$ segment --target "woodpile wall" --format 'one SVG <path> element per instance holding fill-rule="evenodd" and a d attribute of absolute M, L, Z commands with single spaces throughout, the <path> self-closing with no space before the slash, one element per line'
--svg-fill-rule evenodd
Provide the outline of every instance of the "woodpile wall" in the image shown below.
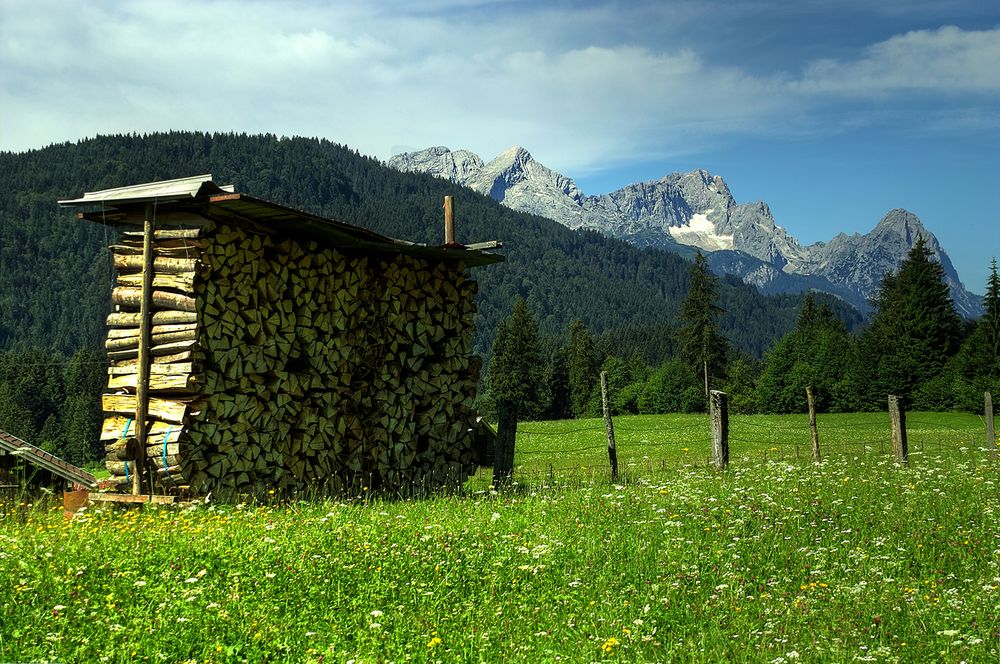
<path fill-rule="evenodd" d="M 154 476 L 156 492 L 218 496 L 286 494 L 313 488 L 334 493 L 370 489 L 403 492 L 463 479 L 475 469 L 473 403 L 479 365 L 469 354 L 473 326 L 476 285 L 459 262 L 431 262 L 405 255 L 363 255 L 343 253 L 308 240 L 282 239 L 244 227 L 210 224 L 206 227 L 155 232 L 149 422 L 145 468 L 136 468 L 134 448 L 142 258 L 142 233 L 125 233 L 113 252 L 120 274 L 112 297 L 119 310 L 108 317 L 109 393 L 104 396 L 107 467 L 123 491 L 136 470 Z"/>

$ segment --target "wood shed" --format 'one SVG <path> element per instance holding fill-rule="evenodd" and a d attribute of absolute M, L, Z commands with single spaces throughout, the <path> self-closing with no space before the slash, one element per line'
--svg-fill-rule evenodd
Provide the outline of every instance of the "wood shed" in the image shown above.
<path fill-rule="evenodd" d="M 469 352 L 474 327 L 476 286 L 467 269 L 500 261 L 503 257 L 485 252 L 499 244 L 426 246 L 397 240 L 357 227 L 237 193 L 207 175 L 87 193 L 82 198 L 60 201 L 62 206 L 90 208 L 77 217 L 122 230 L 112 251 L 117 276 L 112 298 L 116 310 L 107 317 L 108 391 L 103 395 L 105 460 L 118 491 L 200 496 L 287 495 L 308 490 L 337 493 L 380 489 L 399 492 L 461 480 L 477 468 L 474 401 L 480 363 Z"/>
<path fill-rule="evenodd" d="M 41 489 L 57 490 L 79 486 L 96 489 L 97 483 L 93 475 L 7 432 L 0 430 L 0 500 L 5 494 L 33 496 Z"/>

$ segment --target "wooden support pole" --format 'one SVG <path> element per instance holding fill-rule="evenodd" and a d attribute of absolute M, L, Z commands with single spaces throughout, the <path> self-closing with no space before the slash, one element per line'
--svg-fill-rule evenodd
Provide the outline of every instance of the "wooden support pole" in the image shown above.
<path fill-rule="evenodd" d="M 908 450 L 906 434 L 905 411 L 901 398 L 895 395 L 888 395 L 888 406 L 891 429 L 891 434 L 893 449 L 897 463 L 904 465 L 908 465 Z"/>
<path fill-rule="evenodd" d="M 611 471 L 611 478 L 612 482 L 617 482 L 619 477 L 616 444 L 613 423 L 609 404 L 607 372 L 602 371 L 600 375 L 603 416 L 607 434 L 608 442 L 608 453 Z"/>
<path fill-rule="evenodd" d="M 515 443 L 517 424 L 517 403 L 508 399 L 503 399 L 498 402 L 498 422 L 496 444 L 496 455 L 494 466 L 493 486 L 498 490 L 509 487 L 512 479 Z"/>
<path fill-rule="evenodd" d="M 454 220 L 454 215 L 453 196 L 444 196 L 444 218 L 445 232 L 444 245 L 450 245 L 455 243 Z"/>
<path fill-rule="evenodd" d="M 821 457 L 816 417 L 815 400 L 812 386 L 806 386 L 806 392 L 809 415 L 809 423 L 812 441 L 812 452 L 814 461 L 820 461 Z"/>
<path fill-rule="evenodd" d="M 989 390 L 984 393 L 984 416 L 986 427 L 986 440 L 988 449 L 995 452 L 997 450 L 995 429 L 994 426 L 994 413 L 993 409 L 992 396 Z"/>
<path fill-rule="evenodd" d="M 710 393 L 710 412 L 712 428 L 712 463 L 721 470 L 728 468 L 729 458 L 728 427 L 728 403 L 727 394 L 713 389 Z"/>
<path fill-rule="evenodd" d="M 132 495 L 142 494 L 142 477 L 144 473 L 146 449 L 148 435 L 149 377 L 149 351 L 151 346 L 152 290 L 154 263 L 154 207 L 152 203 L 146 203 L 143 239 L 142 296 L 140 304 L 138 358 L 138 372 L 136 392 L 136 420 L 137 443 L 134 448 L 134 473 L 132 479 Z"/>

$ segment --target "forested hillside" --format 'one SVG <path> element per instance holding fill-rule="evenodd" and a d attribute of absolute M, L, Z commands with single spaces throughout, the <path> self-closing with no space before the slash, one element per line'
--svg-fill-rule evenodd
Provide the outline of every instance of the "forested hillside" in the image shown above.
<path fill-rule="evenodd" d="M 100 348 L 112 274 L 105 246 L 111 241 L 104 227 L 74 220 L 70 212 L 58 208 L 55 200 L 98 189 L 211 172 L 218 183 L 234 183 L 238 191 L 363 226 L 398 238 L 440 244 L 442 236 L 442 196 L 455 195 L 459 241 L 503 240 L 507 263 L 475 272 L 480 285 L 476 351 L 487 355 L 497 323 L 509 314 L 515 297 L 523 296 L 538 315 L 542 335 L 561 334 L 573 320 L 581 319 L 592 332 L 648 343 L 649 348 L 637 348 L 656 363 L 670 344 L 646 331 L 670 329 L 687 288 L 688 264 L 676 255 L 652 250 L 643 251 L 592 232 L 574 232 L 548 220 L 514 212 L 487 198 L 434 177 L 394 171 L 343 146 L 316 139 L 172 132 L 142 136 L 109 136 L 17 154 L 0 153 L 0 348 L 39 346 L 67 355 L 81 348 Z M 740 350 L 758 357 L 794 324 L 800 297 L 766 297 L 736 280 L 726 280 L 721 291 L 722 331 Z"/>

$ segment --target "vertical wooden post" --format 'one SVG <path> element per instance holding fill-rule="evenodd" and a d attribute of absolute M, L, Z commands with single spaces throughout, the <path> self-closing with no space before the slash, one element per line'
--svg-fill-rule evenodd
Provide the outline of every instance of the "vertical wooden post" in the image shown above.
<path fill-rule="evenodd" d="M 888 398 L 888 409 L 889 411 L 893 449 L 897 463 L 904 465 L 908 465 L 908 450 L 906 434 L 905 413 L 901 398 L 895 395 L 890 395 Z"/>
<path fill-rule="evenodd" d="M 517 403 L 506 398 L 498 402 L 498 421 L 496 447 L 496 454 L 494 466 L 493 486 L 498 490 L 509 486 L 512 478 L 515 442 L 517 423 Z"/>
<path fill-rule="evenodd" d="M 719 469 L 727 468 L 729 461 L 728 426 L 728 402 L 726 393 L 712 389 L 710 393 L 710 412 L 712 428 L 712 463 Z"/>
<path fill-rule="evenodd" d="M 600 376 L 603 416 L 608 440 L 608 453 L 611 470 L 611 482 L 617 482 L 619 477 L 616 444 L 613 423 L 609 404 L 607 372 L 601 371 Z"/>
<path fill-rule="evenodd" d="M 455 244 L 454 219 L 453 196 L 444 196 L 444 218 L 445 232 L 444 245 Z"/>
<path fill-rule="evenodd" d="M 138 358 L 138 370 L 136 396 L 136 437 L 137 443 L 134 449 L 134 472 L 132 480 L 132 495 L 139 495 L 142 491 L 142 478 L 145 473 L 145 457 L 148 434 L 148 422 L 149 354 L 151 338 L 151 317 L 154 252 L 153 248 L 154 236 L 154 205 L 147 202 L 145 210 L 143 249 L 142 293 L 140 307 Z"/>
<path fill-rule="evenodd" d="M 992 451 L 997 451 L 995 428 L 994 427 L 994 413 L 993 409 L 992 396 L 989 390 L 984 393 L 984 415 L 986 427 L 986 436 L 987 448 Z"/>
<path fill-rule="evenodd" d="M 820 461 L 821 459 L 819 440 L 816 419 L 816 413 L 814 395 L 812 386 L 806 386 L 806 391 L 809 414 L 809 423 L 812 441 L 812 452 L 814 461 Z"/>

